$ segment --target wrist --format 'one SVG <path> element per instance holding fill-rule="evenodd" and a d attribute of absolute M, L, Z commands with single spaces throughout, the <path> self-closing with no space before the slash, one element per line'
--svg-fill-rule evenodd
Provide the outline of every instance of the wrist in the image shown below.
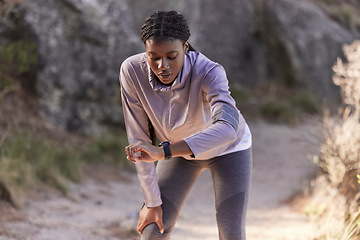
<path fill-rule="evenodd" d="M 146 207 L 149 209 L 156 209 L 161 208 L 161 205 L 157 206 L 151 207 Z"/>
<path fill-rule="evenodd" d="M 160 160 L 164 159 L 164 153 L 163 148 L 164 147 L 161 146 L 157 147 L 158 151 L 157 155 L 158 153 L 158 158 L 156 159 Z"/>

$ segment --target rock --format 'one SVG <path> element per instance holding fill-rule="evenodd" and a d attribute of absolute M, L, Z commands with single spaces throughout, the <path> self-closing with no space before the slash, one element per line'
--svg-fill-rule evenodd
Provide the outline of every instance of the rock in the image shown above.
<path fill-rule="evenodd" d="M 77 1 L 73 0 L 44 0 L 30 1 L 24 1 L 26 23 L 31 26 L 37 37 L 41 66 L 38 70 L 36 88 L 41 108 L 46 117 L 61 127 L 74 132 L 96 135 L 113 126 L 118 126 L 122 124 L 118 77 L 119 68 L 122 61 L 128 56 L 138 51 L 141 46 L 140 40 L 133 32 L 129 11 L 122 0 L 106 0 L 102 1 L 92 0 Z"/>
<path fill-rule="evenodd" d="M 156 7 L 166 7 L 184 12 L 192 29 L 194 46 L 209 55 L 213 60 L 221 62 L 227 69 L 230 78 L 239 81 L 242 71 L 236 60 L 241 58 L 244 44 L 239 44 L 246 40 L 254 26 L 252 19 L 252 8 L 249 0 L 235 1 L 225 5 L 217 1 L 204 0 L 199 2 L 179 1 L 175 3 L 160 1 L 156 1 L 150 6 L 147 1 L 84 0 L 80 1 L 74 0 L 42 0 L 34 1 L 26 0 L 23 5 L 26 10 L 25 21 L 31 28 L 37 37 L 41 68 L 37 71 L 36 89 L 42 111 L 46 117 L 57 125 L 73 132 L 88 134 L 99 134 L 111 126 L 123 125 L 121 109 L 119 102 L 118 73 L 120 63 L 128 56 L 144 50 L 139 34 L 140 28 L 146 16 L 152 14 Z M 232 28 L 240 28 L 244 31 L 227 31 Z M 224 12 L 215 10 L 223 8 Z M 226 21 L 227 28 L 223 28 Z"/>
<path fill-rule="evenodd" d="M 225 67 L 231 84 L 254 88 L 264 81 L 274 81 L 288 86 L 309 88 L 321 100 L 326 99 L 331 104 L 340 102 L 339 88 L 332 83 L 332 67 L 336 62 L 337 57 L 343 57 L 342 45 L 354 40 L 353 35 L 331 19 L 317 6 L 306 0 L 282 0 L 278 1 L 254 0 L 229 1 L 225 4 L 221 2 L 212 0 L 200 0 L 195 2 L 189 0 L 170 1 L 155 1 L 155 9 L 174 9 L 183 13 L 188 21 L 192 35 L 190 41 L 195 48 L 201 51 L 211 59 L 220 63 Z M 146 16 L 152 13 L 151 8 L 147 5 L 145 0 L 132 1 L 127 1 L 135 13 L 136 25 L 139 29 Z"/>
<path fill-rule="evenodd" d="M 327 17 L 320 9 L 310 2 L 304 0 L 300 1 L 296 0 L 262 0 L 258 6 L 258 12 L 262 18 L 261 23 L 261 33 L 263 41 L 266 46 L 269 67 L 273 73 L 268 73 L 268 78 L 278 78 L 282 79 L 289 85 L 295 85 L 308 86 L 312 92 L 316 94 L 320 100 L 326 99 L 329 105 L 335 104 L 340 102 L 340 94 L 339 90 L 332 81 L 333 72 L 332 67 L 335 64 L 338 57 L 343 57 L 342 45 L 350 42 L 354 40 L 353 35 L 335 22 Z"/>
<path fill-rule="evenodd" d="M 253 6 L 250 0 L 230 0 L 225 2 L 213 0 L 202 0 L 189 2 L 182 4 L 183 8 L 178 9 L 188 15 L 189 23 L 192 33 L 192 42 L 195 48 L 203 53 L 211 59 L 220 63 L 225 67 L 230 82 L 246 85 L 251 85 L 246 77 L 248 66 L 247 52 L 251 43 L 251 37 L 254 33 L 256 29 L 255 19 Z"/>
<path fill-rule="evenodd" d="M 132 12 L 136 28 L 140 29 L 146 17 L 150 15 L 156 10 L 174 10 L 178 11 L 184 15 L 191 30 L 190 44 L 197 50 L 202 52 L 211 59 L 220 63 L 225 67 L 228 76 L 231 82 L 244 83 L 251 86 L 252 82 L 245 77 L 248 68 L 247 61 L 247 52 L 251 43 L 251 35 L 255 32 L 254 9 L 251 0 L 228 0 L 225 5 L 224 2 L 213 0 L 200 0 L 196 1 L 188 0 L 166 1 L 162 0 L 153 1 L 150 7 L 147 0 L 127 0 Z"/>
<path fill-rule="evenodd" d="M 337 58 L 342 56 L 342 45 L 353 40 L 352 35 L 329 18 L 316 6 L 305 0 L 233 0 L 225 2 L 210 0 L 180 0 L 174 1 L 156 0 L 149 4 L 148 0 L 24 0 L 21 4 L 24 13 L 22 21 L 33 41 L 37 42 L 38 64 L 34 80 L 26 85 L 33 88 L 44 116 L 62 128 L 74 132 L 90 135 L 99 135 L 105 131 L 109 132 L 123 125 L 118 78 L 118 73 L 121 62 L 128 56 L 144 51 L 144 46 L 140 39 L 140 28 L 145 18 L 157 9 L 164 10 L 174 9 L 183 13 L 187 20 L 192 34 L 190 41 L 195 48 L 201 51 L 211 59 L 220 63 L 225 67 L 231 85 L 241 85 L 251 88 L 255 88 L 264 81 L 275 81 L 292 86 L 308 87 L 321 99 L 325 98 L 331 102 L 340 102 L 339 90 L 332 82 L 332 68 Z"/>

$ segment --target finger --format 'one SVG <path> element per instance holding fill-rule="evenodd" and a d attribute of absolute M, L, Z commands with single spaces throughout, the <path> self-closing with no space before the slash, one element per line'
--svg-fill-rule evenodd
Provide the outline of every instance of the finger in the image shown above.
<path fill-rule="evenodd" d="M 130 152 L 130 148 L 128 145 L 126 148 L 125 146 L 125 151 L 128 157 L 129 156 L 130 157 L 131 156 Z"/>
<path fill-rule="evenodd" d="M 136 163 L 136 160 L 132 159 L 127 156 L 127 160 L 132 161 L 134 163 Z"/>
<path fill-rule="evenodd" d="M 136 161 L 133 157 L 127 156 L 127 159 L 133 162 L 137 162 Z"/>
<path fill-rule="evenodd" d="M 133 154 L 133 152 L 132 147 L 128 146 L 126 148 L 125 146 L 125 151 L 127 155 L 127 159 L 133 162 L 136 162 L 136 159 L 134 159 Z"/>
<path fill-rule="evenodd" d="M 142 146 L 134 146 L 132 149 L 132 155 L 133 155 L 140 152 L 144 150 Z"/>
<path fill-rule="evenodd" d="M 145 224 L 144 223 L 140 223 L 140 221 L 137 227 L 137 231 L 141 236 L 144 228 L 145 228 Z"/>
<path fill-rule="evenodd" d="M 157 221 L 156 222 L 156 223 L 158 226 L 160 233 L 164 234 L 162 233 L 164 233 L 164 228 L 162 219 L 161 219 Z"/>

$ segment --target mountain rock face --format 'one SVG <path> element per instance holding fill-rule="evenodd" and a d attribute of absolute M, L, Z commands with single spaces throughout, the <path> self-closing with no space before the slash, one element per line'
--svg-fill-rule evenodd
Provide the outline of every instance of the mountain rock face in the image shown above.
<path fill-rule="evenodd" d="M 340 99 L 339 91 L 332 82 L 332 67 L 338 57 L 342 57 L 342 45 L 354 40 L 352 35 L 330 19 L 318 8 L 310 2 L 303 0 L 230 0 L 226 2 L 211 0 L 201 0 L 197 1 L 183 0 L 173 1 L 155 0 L 150 3 L 146 0 L 24 0 L 20 7 L 24 9 L 23 20 L 29 31 L 35 36 L 39 58 L 39 66 L 36 70 L 35 88 L 42 112 L 50 120 L 62 128 L 75 132 L 92 135 L 96 135 L 115 128 L 123 124 L 119 92 L 118 73 L 121 62 L 130 55 L 144 51 L 144 47 L 139 35 L 140 28 L 145 18 L 156 10 L 178 10 L 187 18 L 192 34 L 190 41 L 193 46 L 213 60 L 219 62 L 226 68 L 230 84 L 253 88 L 265 81 L 278 81 L 291 86 L 296 85 L 308 87 L 320 98 L 335 102 Z"/>
<path fill-rule="evenodd" d="M 90 0 L 40 0 L 23 2 L 26 9 L 24 19 L 36 35 L 38 42 L 38 50 L 41 66 L 38 70 L 36 85 L 40 105 L 43 112 L 46 117 L 61 127 L 71 131 L 89 134 L 98 134 L 107 128 L 122 124 L 118 78 L 119 68 L 122 60 L 135 52 L 140 44 L 132 29 L 131 16 L 127 7 L 121 0 L 106 0 L 102 1 Z"/>
<path fill-rule="evenodd" d="M 276 73 L 276 77 L 283 80 L 289 85 L 300 85 L 309 87 L 320 99 L 325 98 L 329 104 L 335 104 L 340 101 L 340 90 L 332 83 L 332 67 L 336 62 L 337 57 L 343 58 L 342 45 L 350 42 L 354 40 L 353 36 L 346 30 L 342 28 L 336 23 L 332 21 L 318 8 L 311 3 L 306 1 L 282 0 L 263 0 L 258 10 L 262 20 L 262 36 L 267 47 L 268 55 L 267 63 Z"/>

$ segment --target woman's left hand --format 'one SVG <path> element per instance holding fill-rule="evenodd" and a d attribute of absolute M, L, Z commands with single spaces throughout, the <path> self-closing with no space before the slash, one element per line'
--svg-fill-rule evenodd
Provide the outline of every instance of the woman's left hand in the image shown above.
<path fill-rule="evenodd" d="M 145 142 L 137 142 L 137 143 L 129 145 L 125 147 L 125 151 L 127 155 L 127 159 L 133 162 L 139 161 L 150 162 L 154 162 L 160 160 L 164 158 L 164 153 L 162 149 L 162 148 L 154 146 L 149 143 Z"/>

